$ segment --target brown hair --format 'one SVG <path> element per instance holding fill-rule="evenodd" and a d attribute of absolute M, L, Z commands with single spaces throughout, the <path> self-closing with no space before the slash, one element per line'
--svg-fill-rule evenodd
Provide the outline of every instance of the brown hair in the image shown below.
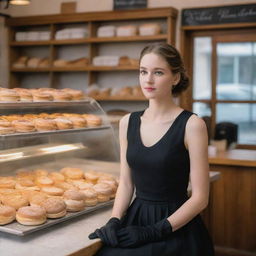
<path fill-rule="evenodd" d="M 181 73 L 180 74 L 180 80 L 172 89 L 172 93 L 175 97 L 176 96 L 180 95 L 182 91 L 185 91 L 189 85 L 189 79 L 187 75 L 186 76 L 186 71 L 184 67 L 183 61 L 177 49 L 171 45 L 166 43 L 154 43 L 145 47 L 141 52 L 140 57 L 140 62 L 144 55 L 151 53 L 154 53 L 162 57 L 169 65 L 173 74 Z"/>

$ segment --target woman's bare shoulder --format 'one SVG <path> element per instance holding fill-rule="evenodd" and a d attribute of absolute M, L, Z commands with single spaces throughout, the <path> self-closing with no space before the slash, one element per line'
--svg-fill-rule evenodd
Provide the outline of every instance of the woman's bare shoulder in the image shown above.
<path fill-rule="evenodd" d="M 120 119 L 119 126 L 120 129 L 127 129 L 129 121 L 129 120 L 131 113 L 129 113 L 125 115 Z"/>

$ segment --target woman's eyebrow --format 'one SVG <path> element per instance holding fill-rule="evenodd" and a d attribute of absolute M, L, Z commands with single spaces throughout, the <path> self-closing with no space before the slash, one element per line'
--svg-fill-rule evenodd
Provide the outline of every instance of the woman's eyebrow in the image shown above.
<path fill-rule="evenodd" d="M 152 69 L 154 70 L 166 70 L 164 68 L 156 67 L 154 68 Z M 140 69 L 148 69 L 146 67 L 142 67 L 141 65 Z"/>

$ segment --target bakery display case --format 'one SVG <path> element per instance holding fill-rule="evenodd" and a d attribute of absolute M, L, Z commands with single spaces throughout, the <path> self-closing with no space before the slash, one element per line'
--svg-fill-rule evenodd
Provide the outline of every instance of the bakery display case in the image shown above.
<path fill-rule="evenodd" d="M 0 158 L 0 218 L 5 212 L 10 212 L 5 206 L 10 206 L 16 208 L 16 220 L 22 215 L 22 221 L 14 221 L 10 223 L 0 223 L 0 231 L 15 234 L 21 236 L 96 210 L 103 207 L 113 204 L 113 200 L 117 187 L 118 178 L 105 169 L 103 163 L 118 163 L 118 148 L 110 122 L 101 107 L 94 99 L 88 97 L 79 100 L 61 101 L 62 100 L 29 102 L 16 101 L 10 102 L 0 101 L 0 145 L 1 149 Z M 63 199 L 67 207 L 67 213 L 60 216 L 48 217 L 47 209 L 39 202 L 34 206 L 46 209 L 46 218 L 40 223 L 23 222 L 28 210 L 34 210 L 25 207 L 32 207 L 32 196 L 36 196 L 42 201 L 43 196 L 54 201 L 47 203 L 51 205 L 57 203 L 60 207 L 60 202 L 54 202 Z M 79 200 L 83 201 L 83 205 L 75 209 L 69 206 L 71 200 L 78 200 L 71 204 L 77 205 Z M 22 199 L 26 201 L 23 205 Z M 7 126 L 8 122 L 12 126 Z"/>

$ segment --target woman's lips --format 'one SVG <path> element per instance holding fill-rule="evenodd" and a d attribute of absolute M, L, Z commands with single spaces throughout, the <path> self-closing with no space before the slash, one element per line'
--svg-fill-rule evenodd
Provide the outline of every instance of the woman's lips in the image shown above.
<path fill-rule="evenodd" d="M 144 89 L 149 92 L 151 92 L 155 90 L 157 88 L 149 87 L 145 87 Z"/>

